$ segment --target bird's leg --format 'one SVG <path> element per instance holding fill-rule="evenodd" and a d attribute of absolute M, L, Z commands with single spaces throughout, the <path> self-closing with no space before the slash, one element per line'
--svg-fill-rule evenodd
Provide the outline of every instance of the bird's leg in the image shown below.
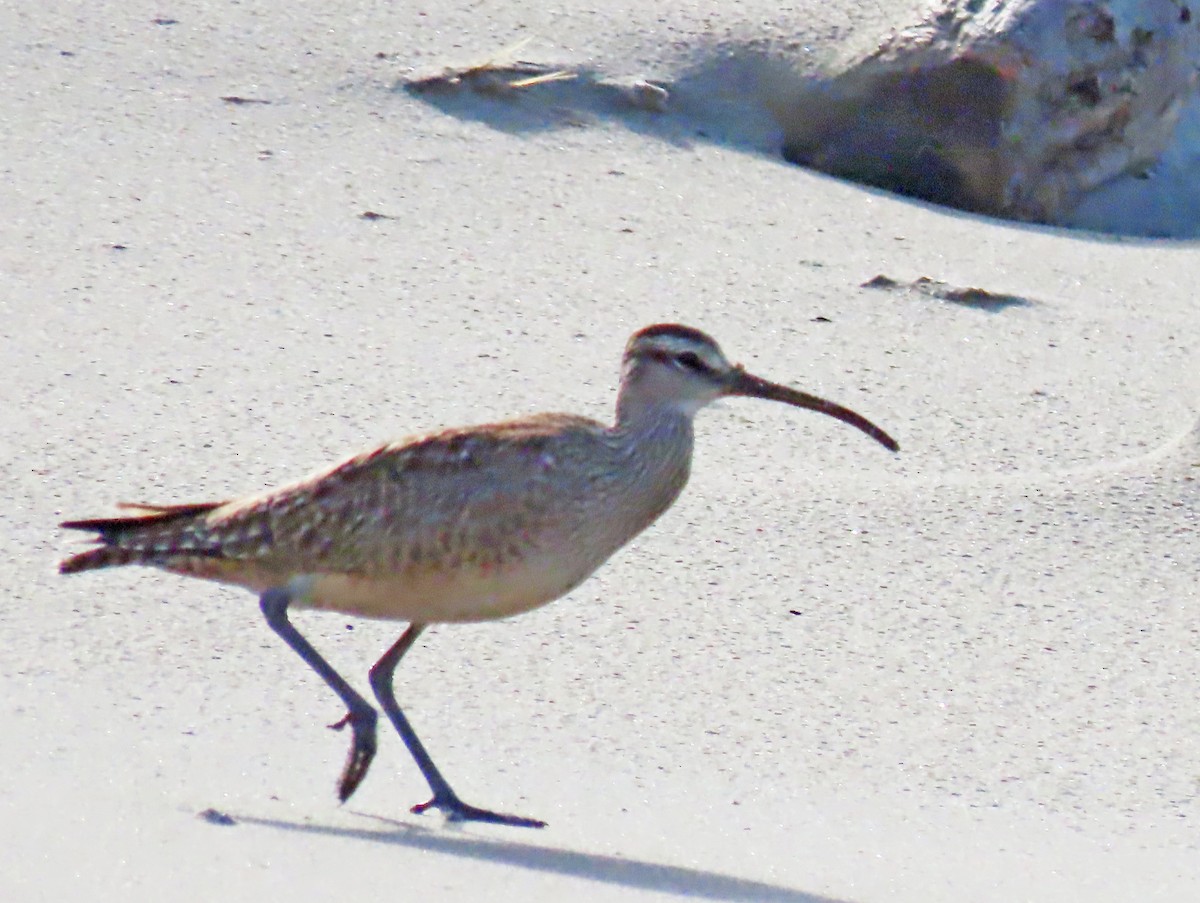
<path fill-rule="evenodd" d="M 437 807 L 452 821 L 479 821 L 519 827 L 545 827 L 546 823 L 540 820 L 499 813 L 471 806 L 462 802 L 439 771 L 414 730 L 396 702 L 393 687 L 393 675 L 400 660 L 423 631 L 426 625 L 413 623 L 370 670 L 370 684 L 381 707 L 403 740 L 434 794 L 430 801 L 412 807 L 411 811 L 418 814 Z"/>
<path fill-rule="evenodd" d="M 377 711 L 350 686 L 298 631 L 287 617 L 287 610 L 292 598 L 285 588 L 271 588 L 260 596 L 260 607 L 269 625 L 326 683 L 337 694 L 348 710 L 347 716 L 335 725 L 339 729 L 348 723 L 352 730 L 352 746 L 338 783 L 338 794 L 340 801 L 345 802 L 354 792 L 366 775 L 377 748 Z"/>

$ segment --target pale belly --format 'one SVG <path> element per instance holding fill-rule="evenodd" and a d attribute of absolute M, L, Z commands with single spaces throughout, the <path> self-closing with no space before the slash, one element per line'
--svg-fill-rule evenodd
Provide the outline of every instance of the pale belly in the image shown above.
<path fill-rule="evenodd" d="M 463 569 L 455 571 L 419 571 L 383 577 L 373 577 L 339 574 L 312 574 L 296 576 L 288 583 L 296 607 L 335 611 L 364 617 L 426 623 L 479 621 L 504 618 L 537 608 L 567 593 L 590 575 L 594 567 L 585 570 L 565 568 L 559 563 L 526 561 L 517 566 L 504 569 Z"/>
<path fill-rule="evenodd" d="M 534 556 L 500 567 L 462 567 L 455 569 L 409 569 L 399 573 L 373 576 L 332 573 L 281 575 L 251 564 L 218 559 L 180 558 L 164 568 L 174 573 L 237 585 L 259 593 L 271 588 L 286 587 L 291 593 L 293 607 L 329 611 L 370 618 L 427 623 L 493 620 L 527 612 L 564 595 L 588 577 L 604 560 L 564 561 L 562 556 Z"/>

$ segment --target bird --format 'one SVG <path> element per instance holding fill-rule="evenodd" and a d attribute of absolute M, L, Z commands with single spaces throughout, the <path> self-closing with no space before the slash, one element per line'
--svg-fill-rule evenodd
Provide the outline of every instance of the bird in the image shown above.
<path fill-rule="evenodd" d="M 546 822 L 465 804 L 444 777 L 396 700 L 392 678 L 400 661 L 429 625 L 495 620 L 530 611 L 569 593 L 674 504 L 688 481 L 693 453 L 695 414 L 714 400 L 737 396 L 771 400 L 835 417 L 895 452 L 899 445 L 888 433 L 851 409 L 751 374 L 728 359 L 715 340 L 697 328 L 661 323 L 635 331 L 625 346 L 613 424 L 565 413 L 545 413 L 469 427 L 444 429 L 377 446 L 287 486 L 223 502 L 165 505 L 120 503 L 123 516 L 63 522 L 64 529 L 92 532 L 94 545 L 59 562 L 62 574 L 126 565 L 151 566 L 174 574 L 238 586 L 256 592 L 266 624 L 336 693 L 347 713 L 330 728 L 351 730 L 350 751 L 337 784 L 338 798 L 345 803 L 364 779 L 376 753 L 378 712 L 302 635 L 288 616 L 296 608 L 408 623 L 401 636 L 368 671 L 375 700 L 402 739 L 433 795 L 409 811 L 440 810 L 449 821 L 471 821 L 540 829 Z"/>

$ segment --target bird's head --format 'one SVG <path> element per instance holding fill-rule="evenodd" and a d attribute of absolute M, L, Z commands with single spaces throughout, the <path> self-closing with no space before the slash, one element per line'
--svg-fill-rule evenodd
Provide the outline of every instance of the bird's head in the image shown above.
<path fill-rule="evenodd" d="M 859 429 L 892 451 L 898 450 L 898 445 L 887 433 L 854 411 L 812 395 L 755 376 L 729 361 L 715 340 L 700 330 L 677 324 L 659 324 L 640 329 L 629 339 L 624 354 L 619 419 L 637 409 L 668 407 L 690 417 L 707 404 L 722 397 L 736 396 L 762 398 L 824 413 Z"/>

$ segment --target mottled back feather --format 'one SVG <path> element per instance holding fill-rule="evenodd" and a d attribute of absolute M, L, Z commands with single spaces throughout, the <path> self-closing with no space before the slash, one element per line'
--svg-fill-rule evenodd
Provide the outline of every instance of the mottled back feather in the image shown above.
<path fill-rule="evenodd" d="M 171 506 L 133 505 L 143 515 L 66 522 L 63 527 L 94 531 L 102 546 L 71 557 L 59 566 L 63 573 L 128 564 L 147 564 L 199 574 L 195 558 L 252 564 L 258 583 L 264 572 L 285 579 L 300 572 L 390 576 L 411 569 L 451 571 L 461 567 L 493 568 L 551 548 L 581 559 L 578 566 L 596 566 L 667 508 L 686 480 L 690 455 L 690 429 L 681 455 L 650 456 L 644 468 L 629 468 L 629 439 L 592 420 L 565 414 L 546 414 L 480 427 L 450 429 L 381 446 L 285 487 L 231 502 Z M 677 475 L 661 481 L 662 467 Z"/>

